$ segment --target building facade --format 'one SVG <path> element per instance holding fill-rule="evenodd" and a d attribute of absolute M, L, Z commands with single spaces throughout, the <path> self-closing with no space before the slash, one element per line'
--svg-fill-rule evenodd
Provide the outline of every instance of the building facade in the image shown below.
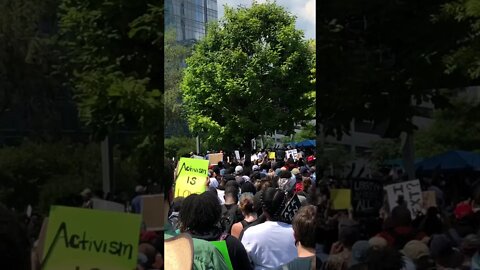
<path fill-rule="evenodd" d="M 176 29 L 177 40 L 183 42 L 192 42 L 199 40 L 205 36 L 207 29 L 207 24 L 212 21 L 216 21 L 218 18 L 217 0 L 165 0 L 165 27 L 167 28 L 172 27 Z"/>

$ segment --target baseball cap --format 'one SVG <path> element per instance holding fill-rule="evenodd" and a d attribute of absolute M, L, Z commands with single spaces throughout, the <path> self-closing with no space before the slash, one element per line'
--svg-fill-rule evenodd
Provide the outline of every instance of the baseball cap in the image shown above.
<path fill-rule="evenodd" d="M 252 168 L 253 171 L 259 170 L 261 168 L 257 165 L 253 165 Z"/>
<path fill-rule="evenodd" d="M 473 210 L 471 205 L 466 202 L 462 202 L 458 204 L 457 205 L 454 211 L 455 216 L 457 219 L 461 219 L 473 213 Z"/>
<path fill-rule="evenodd" d="M 238 174 L 243 172 L 243 167 L 239 165 L 235 167 L 235 174 Z"/>
<path fill-rule="evenodd" d="M 300 174 L 300 170 L 298 168 L 294 168 L 291 172 L 293 175 L 297 175 Z"/>
<path fill-rule="evenodd" d="M 422 258 L 420 257 L 428 256 L 430 255 L 430 251 L 427 245 L 424 243 L 420 241 L 416 240 L 412 240 L 407 243 L 404 247 L 402 251 L 403 254 L 409 258 L 413 260 L 416 260 Z"/>

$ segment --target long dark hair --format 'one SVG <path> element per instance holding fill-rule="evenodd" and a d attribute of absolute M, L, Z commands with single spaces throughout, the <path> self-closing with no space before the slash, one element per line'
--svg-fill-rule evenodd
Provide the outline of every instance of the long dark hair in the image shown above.
<path fill-rule="evenodd" d="M 287 199 L 287 197 L 284 191 L 270 187 L 269 187 L 263 191 L 261 195 L 261 203 L 264 213 L 268 214 L 269 220 L 276 221 L 280 220 L 280 215 L 282 211 L 285 207 Z"/>
<path fill-rule="evenodd" d="M 221 216 L 221 207 L 218 198 L 210 192 L 205 192 L 201 194 L 192 194 L 184 199 L 179 215 L 180 225 L 180 230 L 183 232 L 189 232 L 201 234 L 207 233 L 216 228 Z"/>

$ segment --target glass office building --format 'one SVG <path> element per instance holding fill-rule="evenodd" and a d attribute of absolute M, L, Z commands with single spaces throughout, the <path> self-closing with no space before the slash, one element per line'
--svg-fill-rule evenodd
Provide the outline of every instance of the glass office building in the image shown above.
<path fill-rule="evenodd" d="M 218 20 L 217 0 L 165 0 L 165 24 L 166 28 L 172 27 L 176 28 L 177 40 L 185 42 L 198 40 L 204 37 L 206 33 L 206 26 L 208 22 Z"/>

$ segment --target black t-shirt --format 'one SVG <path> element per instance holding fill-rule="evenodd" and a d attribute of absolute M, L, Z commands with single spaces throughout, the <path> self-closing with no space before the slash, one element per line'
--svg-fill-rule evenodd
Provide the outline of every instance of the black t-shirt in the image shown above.
<path fill-rule="evenodd" d="M 251 266 L 250 261 L 247 253 L 242 243 L 236 238 L 230 235 L 228 235 L 225 239 L 228 251 L 232 265 L 234 270 L 244 270 L 242 269 L 248 270 L 253 269 L 252 264 Z"/>

